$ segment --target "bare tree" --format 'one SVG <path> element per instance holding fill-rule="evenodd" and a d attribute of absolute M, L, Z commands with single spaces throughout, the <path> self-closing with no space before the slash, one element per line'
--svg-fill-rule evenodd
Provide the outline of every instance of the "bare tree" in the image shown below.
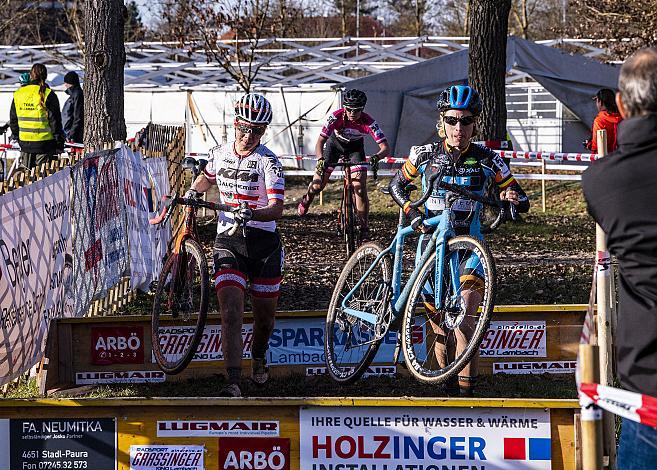
<path fill-rule="evenodd" d="M 395 35 L 416 36 L 421 36 L 427 34 L 428 25 L 425 17 L 430 10 L 433 2 L 429 0 L 385 0 L 385 5 L 395 14 L 396 18 L 390 28 Z"/>
<path fill-rule="evenodd" d="M 641 47 L 657 44 L 657 0 L 625 0 L 621 1 L 611 0 L 570 0 L 569 7 L 569 19 L 567 33 L 572 36 L 577 37 L 595 38 L 603 40 L 601 46 L 608 46 L 615 59 L 623 59 Z"/>
<path fill-rule="evenodd" d="M 508 19 L 511 6 L 511 0 L 499 0 L 495 2 L 487 0 L 472 0 L 470 8 L 470 20 L 471 28 L 469 52 L 469 82 L 481 95 L 484 104 L 481 116 L 479 120 L 479 136 L 486 140 L 504 140 L 506 136 L 506 120 L 507 119 L 505 89 L 506 57 L 506 47 L 508 28 Z"/>
<path fill-rule="evenodd" d="M 471 7 L 472 0 L 459 1 L 457 0 L 442 0 L 440 7 L 443 14 L 434 17 L 433 23 L 434 28 L 442 34 L 450 36 L 468 36 L 470 31 L 470 16 L 469 12 Z"/>
<path fill-rule="evenodd" d="M 126 59 L 124 45 L 124 6 L 122 0 L 85 0 L 85 85 L 84 89 L 85 109 L 85 133 L 84 140 L 86 144 L 99 149 L 105 144 L 123 140 L 127 137 L 124 114 L 124 67 Z"/>
<path fill-rule="evenodd" d="M 349 29 L 349 23 L 348 19 L 357 15 L 357 7 L 360 6 L 360 11 L 358 12 L 361 16 L 370 15 L 377 5 L 370 5 L 371 2 L 367 0 L 360 0 L 360 5 L 357 4 L 357 0 L 333 0 L 333 3 L 341 19 L 341 34 L 343 37 L 348 35 Z"/>
<path fill-rule="evenodd" d="M 509 21 L 509 33 L 529 40 L 545 39 L 555 36 L 558 32 L 562 32 L 562 23 L 561 19 L 562 7 L 562 0 L 513 0 L 510 20 Z"/>

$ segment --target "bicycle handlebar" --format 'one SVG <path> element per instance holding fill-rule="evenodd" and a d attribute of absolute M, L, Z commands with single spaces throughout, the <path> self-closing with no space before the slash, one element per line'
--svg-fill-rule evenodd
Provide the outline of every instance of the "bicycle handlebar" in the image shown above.
<path fill-rule="evenodd" d="M 496 229 L 503 221 L 507 220 L 507 211 L 512 220 L 516 220 L 517 216 L 517 210 L 514 204 L 507 201 L 503 201 L 491 198 L 487 198 L 459 186 L 441 181 L 445 169 L 442 169 L 430 176 L 428 183 L 428 189 L 418 201 L 411 202 L 411 207 L 417 208 L 423 205 L 428 199 L 432 193 L 436 185 L 440 188 L 456 193 L 467 198 L 489 206 L 498 207 L 500 210 L 496 220 L 489 226 L 488 230 L 481 231 L 485 233 Z"/>
<path fill-rule="evenodd" d="M 162 197 L 163 205 L 162 211 L 156 217 L 149 219 L 149 225 L 156 225 L 164 223 L 170 219 L 173 213 L 173 208 L 177 205 L 181 205 L 190 206 L 196 208 L 205 208 L 216 211 L 227 212 L 237 212 L 242 209 L 248 207 L 247 203 L 243 202 L 237 207 L 225 204 L 204 201 L 199 199 L 184 198 L 178 197 L 175 194 L 170 196 L 166 196 Z M 236 219 L 228 234 L 232 236 L 242 224 Z"/>

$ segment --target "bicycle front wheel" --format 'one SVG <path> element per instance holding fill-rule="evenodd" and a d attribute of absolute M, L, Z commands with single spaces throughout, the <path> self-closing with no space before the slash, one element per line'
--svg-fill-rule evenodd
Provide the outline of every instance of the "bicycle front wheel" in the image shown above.
<path fill-rule="evenodd" d="M 153 306 L 151 330 L 152 349 L 156 360 L 161 370 L 171 375 L 180 373 L 191 361 L 202 337 L 207 315 L 209 292 L 209 283 L 207 261 L 200 245 L 192 239 L 187 239 L 183 242 L 179 255 L 171 254 L 167 259 L 158 280 Z"/>
<path fill-rule="evenodd" d="M 327 314 L 325 329 L 325 354 L 327 369 L 331 377 L 338 382 L 346 384 L 354 382 L 363 375 L 374 358 L 390 322 L 391 312 L 389 297 L 391 278 L 390 261 L 387 256 L 381 258 L 373 270 L 357 289 L 347 302 L 347 306 L 355 310 L 371 313 L 377 316 L 376 324 L 365 321 L 343 311 L 342 304 L 346 296 L 357 284 L 383 249 L 379 244 L 371 242 L 359 247 L 346 264 L 339 278 L 333 293 Z"/>
<path fill-rule="evenodd" d="M 402 346 L 405 360 L 411 374 L 420 381 L 427 383 L 442 383 L 461 372 L 469 363 L 475 374 L 479 347 L 489 324 L 494 305 L 496 276 L 494 262 L 489 249 L 484 242 L 469 236 L 460 236 L 449 240 L 442 262 L 444 266 L 439 280 L 435 253 L 430 257 L 422 268 L 411 290 L 404 312 L 402 324 Z"/>

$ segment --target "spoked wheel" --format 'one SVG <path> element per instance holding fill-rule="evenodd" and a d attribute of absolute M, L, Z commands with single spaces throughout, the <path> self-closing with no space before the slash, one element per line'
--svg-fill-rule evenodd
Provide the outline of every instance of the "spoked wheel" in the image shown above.
<path fill-rule="evenodd" d="M 209 284 L 207 262 L 203 251 L 196 241 L 187 238 L 184 242 L 178 255 L 172 254 L 167 259 L 158 280 L 153 306 L 151 335 L 153 352 L 158 364 L 163 371 L 170 375 L 181 373 L 192 359 L 202 336 L 207 314 L 209 293 Z"/>
<path fill-rule="evenodd" d="M 376 325 L 342 311 L 342 303 L 347 294 L 353 289 L 383 249 L 378 243 L 367 243 L 358 248 L 345 265 L 334 290 L 328 310 L 325 328 L 325 353 L 328 372 L 334 380 L 345 384 L 353 382 L 362 376 L 373 359 L 388 328 L 392 314 L 389 300 L 391 280 L 390 260 L 387 256 L 383 257 L 347 302 L 347 306 L 355 310 L 371 313 L 376 316 Z"/>
<path fill-rule="evenodd" d="M 402 326 L 402 346 L 405 360 L 409 370 L 416 379 L 428 383 L 442 383 L 459 373 L 472 360 L 477 361 L 479 347 L 489 324 L 494 302 L 496 276 L 494 262 L 486 243 L 469 236 L 461 236 L 449 240 L 443 260 L 443 270 L 441 279 L 437 279 L 438 273 L 435 253 L 427 260 L 411 290 L 404 312 Z M 442 306 L 437 308 L 435 294 L 439 285 L 442 285 Z"/>

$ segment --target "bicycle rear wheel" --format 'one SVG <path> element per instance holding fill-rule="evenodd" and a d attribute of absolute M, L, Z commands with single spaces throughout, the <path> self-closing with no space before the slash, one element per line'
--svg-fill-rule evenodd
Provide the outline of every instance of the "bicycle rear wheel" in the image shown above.
<path fill-rule="evenodd" d="M 158 280 L 153 306 L 151 330 L 152 349 L 156 360 L 161 370 L 171 375 L 180 373 L 191 361 L 202 337 L 207 315 L 209 292 L 209 283 L 207 261 L 203 251 L 197 242 L 191 239 L 187 239 L 183 242 L 179 255 L 171 254 L 167 259 Z"/>
<path fill-rule="evenodd" d="M 369 275 L 359 287 L 347 303 L 350 308 L 375 314 L 377 318 L 376 326 L 344 312 L 341 305 L 345 297 L 356 285 L 383 249 L 379 244 L 371 242 L 363 245 L 351 256 L 341 273 L 333 293 L 327 314 L 325 329 L 325 353 L 327 369 L 331 377 L 338 382 L 346 384 L 354 382 L 363 375 L 374 358 L 390 322 L 392 314 L 389 299 L 391 276 L 389 257 L 383 257 Z"/>
<path fill-rule="evenodd" d="M 478 350 L 484 335 L 488 328 L 494 305 L 496 278 L 494 262 L 489 249 L 484 242 L 469 236 L 460 236 L 449 240 L 443 260 L 442 279 L 437 280 L 436 257 L 434 252 L 422 268 L 411 290 L 404 312 L 402 324 L 402 346 L 405 360 L 411 374 L 420 381 L 428 383 L 442 383 L 461 372 L 472 359 L 478 356 Z M 437 309 L 435 295 L 438 285 L 442 285 L 442 307 Z"/>

